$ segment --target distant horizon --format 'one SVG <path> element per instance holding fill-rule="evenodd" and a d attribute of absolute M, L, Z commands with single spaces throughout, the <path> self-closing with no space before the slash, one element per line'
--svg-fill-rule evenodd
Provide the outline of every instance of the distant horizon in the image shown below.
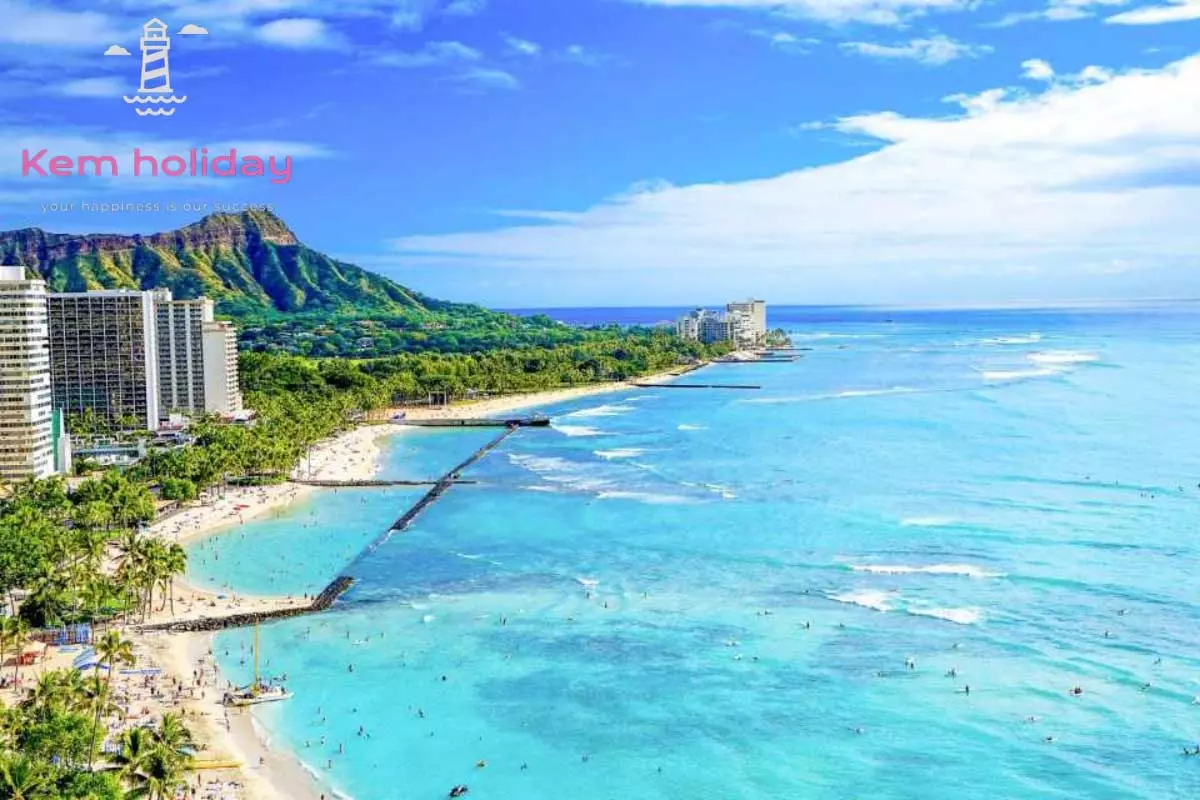
<path fill-rule="evenodd" d="M 954 311 L 1023 310 L 1089 308 L 1104 306 L 1129 306 L 1143 304 L 1188 304 L 1200 302 L 1200 297 L 1176 298 L 1155 297 L 1118 299 L 1013 302 L 993 305 L 984 304 L 950 305 L 907 305 L 860 303 L 803 303 L 773 302 L 767 298 L 755 297 L 766 302 L 768 308 L 813 309 L 860 309 L 906 311 Z M 496 306 L 494 310 L 506 313 L 585 310 L 597 311 L 610 310 L 682 310 L 720 307 L 739 299 L 694 304 L 679 303 L 622 305 L 569 305 L 506 307 Z"/>

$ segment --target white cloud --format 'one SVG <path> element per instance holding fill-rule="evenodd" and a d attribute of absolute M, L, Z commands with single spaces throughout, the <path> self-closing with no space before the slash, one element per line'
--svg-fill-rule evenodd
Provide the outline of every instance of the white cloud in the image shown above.
<path fill-rule="evenodd" d="M 820 40 L 813 37 L 800 37 L 790 31 L 782 30 L 758 28 L 745 28 L 745 32 L 755 37 L 765 40 L 774 49 L 786 52 L 804 54 L 810 51 L 811 46 L 820 45 Z"/>
<path fill-rule="evenodd" d="M 313 18 L 285 18 L 266 23 L 257 29 L 257 38 L 268 44 L 281 47 L 300 49 L 330 48 L 340 45 L 340 37 L 321 20 Z"/>
<path fill-rule="evenodd" d="M 94 77 L 71 80 L 58 87 L 58 93 L 71 97 L 114 97 L 119 96 L 130 89 L 126 81 L 116 77 Z"/>
<path fill-rule="evenodd" d="M 532 41 L 509 35 L 505 35 L 504 40 L 507 50 L 510 54 L 533 57 L 540 55 L 542 51 L 542 46 Z"/>
<path fill-rule="evenodd" d="M 930 12 L 958 11 L 974 7 L 978 0 L 626 0 L 641 4 L 674 7 L 753 9 L 835 24 L 851 22 L 885 25 L 897 25 L 909 18 Z"/>
<path fill-rule="evenodd" d="M 478 90 L 516 90 L 521 88 L 520 81 L 510 73 L 498 69 L 474 68 L 453 76 L 451 80 L 460 84 L 466 88 Z"/>
<path fill-rule="evenodd" d="M 122 46 L 114 44 L 108 47 L 103 54 L 105 56 L 130 56 L 131 54 L 129 50 Z"/>
<path fill-rule="evenodd" d="M 177 32 L 181 35 L 207 35 L 208 31 L 207 28 L 191 23 L 185 25 Z"/>
<path fill-rule="evenodd" d="M 424 22 L 424 16 L 416 11 L 410 10 L 402 10 L 394 12 L 391 16 L 391 25 L 399 30 L 413 32 L 422 30 Z"/>
<path fill-rule="evenodd" d="M 443 14 L 454 16 L 473 16 L 482 13 L 486 8 L 487 4 L 487 0 L 452 0 L 443 10 Z"/>
<path fill-rule="evenodd" d="M 104 42 L 110 42 L 121 38 L 121 31 L 107 14 L 89 11 L 66 11 L 36 7 L 20 0 L 0 0 L 0 43 L 68 48 L 92 48 Z"/>
<path fill-rule="evenodd" d="M 424 67 L 450 63 L 475 61 L 481 58 L 481 52 L 458 41 L 436 41 L 427 43 L 421 50 L 410 52 L 389 52 L 377 54 L 371 58 L 371 62 L 380 66 L 407 68 Z"/>
<path fill-rule="evenodd" d="M 1046 61 L 1039 59 L 1029 59 L 1021 63 L 1023 70 L 1023 77 L 1031 80 L 1042 81 L 1049 81 L 1054 78 L 1055 73 L 1051 65 Z"/>
<path fill-rule="evenodd" d="M 885 45 L 868 42 L 846 42 L 839 45 L 844 50 L 871 57 L 889 59 L 907 59 L 933 66 L 942 65 L 963 57 L 978 57 L 993 50 L 987 46 L 971 45 L 955 41 L 943 35 L 938 34 L 928 38 L 913 39 L 906 43 L 894 45 Z"/>
<path fill-rule="evenodd" d="M 1200 19 L 1200 0 L 1181 0 L 1181 2 L 1175 2 L 1162 5 L 1145 6 L 1108 17 L 1104 22 L 1112 24 L 1133 25 L 1152 25 L 1195 20 Z"/>
<path fill-rule="evenodd" d="M 750 281 L 775 273 L 794 291 L 831 282 L 863 296 L 888 297 L 907 290 L 918 273 L 935 282 L 969 274 L 1002 286 L 1013 275 L 1038 275 L 1042 289 L 1101 263 L 1127 262 L 1174 270 L 1194 281 L 1200 229 L 1194 222 L 1200 189 L 1200 55 L 1157 70 L 1119 72 L 1103 83 L 1053 84 L 1039 94 L 996 90 L 954 100 L 973 110 L 946 117 L 921 118 L 886 112 L 841 119 L 839 130 L 879 140 L 877 150 L 840 163 L 800 169 L 767 179 L 635 190 L 579 211 L 550 210 L 550 216 L 498 229 L 400 238 L 393 243 L 400 257 L 449 268 L 456 265 L 604 275 L 623 270 L 669 276 L 679 298 L 700 280 Z"/>
<path fill-rule="evenodd" d="M 1098 9 L 1126 4 L 1129 0 L 1051 0 L 1046 8 L 1027 12 L 1011 12 L 992 25 L 996 27 L 1006 27 L 1029 21 L 1046 21 L 1057 22 L 1072 21 L 1090 18 L 1096 15 Z"/>
<path fill-rule="evenodd" d="M 562 52 L 561 57 L 566 61 L 587 66 L 596 67 L 612 60 L 612 56 L 578 44 L 573 44 L 566 47 Z"/>

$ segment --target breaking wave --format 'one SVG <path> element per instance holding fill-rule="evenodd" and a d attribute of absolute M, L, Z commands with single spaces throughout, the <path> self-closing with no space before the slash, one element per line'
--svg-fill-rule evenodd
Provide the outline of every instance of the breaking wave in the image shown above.
<path fill-rule="evenodd" d="M 983 379 L 988 382 L 1003 382 L 1055 376 L 1069 373 L 1077 366 L 1098 361 L 1100 359 L 1099 354 L 1066 350 L 1033 352 L 1025 355 L 1025 360 L 1031 364 L 1033 368 L 1019 368 L 992 370 L 979 370 Z"/>
<path fill-rule="evenodd" d="M 641 448 L 618 448 L 609 450 L 598 450 L 594 451 L 594 455 L 607 460 L 633 458 L 643 454 L 647 451 Z"/>
<path fill-rule="evenodd" d="M 902 527 L 941 527 L 954 524 L 956 520 L 950 517 L 928 516 L 903 518 L 900 523 Z"/>
<path fill-rule="evenodd" d="M 1077 351 L 1061 350 L 1059 351 L 1047 351 L 1031 353 L 1026 356 L 1028 360 L 1036 364 L 1053 365 L 1071 365 L 1099 361 L 1098 354 Z"/>
<path fill-rule="evenodd" d="M 1006 573 L 992 572 L 976 566 L 964 564 L 939 564 L 923 566 L 891 565 L 867 565 L 853 564 L 849 567 L 856 572 L 883 575 L 895 575 L 918 574 L 961 576 L 976 578 L 993 578 L 1004 577 Z"/>
<path fill-rule="evenodd" d="M 833 393 L 829 393 L 768 398 L 760 398 L 746 399 L 738 402 L 749 404 L 784 404 L 841 399 L 869 397 L 900 394 L 918 393 L 922 390 L 901 386 L 878 389 L 854 389 Z"/>
<path fill-rule="evenodd" d="M 599 436 L 605 433 L 595 427 L 578 425 L 565 425 L 556 423 L 551 426 L 559 432 L 569 437 L 578 437 Z"/>
<path fill-rule="evenodd" d="M 616 416 L 636 410 L 633 406 L 625 404 L 606 404 L 599 406 L 580 410 L 566 414 L 566 417 L 577 418 L 601 417 L 610 416 Z"/>
<path fill-rule="evenodd" d="M 675 505 L 696 503 L 695 499 L 686 496 L 647 492 L 618 490 L 600 491 L 596 498 L 603 500 L 608 499 L 619 499 L 632 500 L 648 504 L 659 505 Z"/>
<path fill-rule="evenodd" d="M 930 608 L 926 609 L 908 608 L 905 613 L 917 616 L 931 617 L 961 625 L 967 625 L 975 623 L 982 619 L 982 615 L 977 609 L 963 608 Z"/>
<path fill-rule="evenodd" d="M 879 591 L 857 591 L 840 594 L 829 595 L 829 599 L 834 601 L 863 607 L 882 612 L 891 610 L 890 602 L 895 593 Z"/>
<path fill-rule="evenodd" d="M 1032 344 L 1042 341 L 1042 334 L 1034 332 L 1024 335 L 996 337 L 984 340 L 980 343 L 987 345 L 1019 345 Z"/>

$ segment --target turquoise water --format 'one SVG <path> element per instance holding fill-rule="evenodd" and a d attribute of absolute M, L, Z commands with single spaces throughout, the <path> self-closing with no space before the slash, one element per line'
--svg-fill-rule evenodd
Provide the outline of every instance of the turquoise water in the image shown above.
<path fill-rule="evenodd" d="M 1200 758 L 1181 756 L 1181 747 L 1200 745 L 1200 571 L 1196 524 L 1200 501 L 1200 314 L 1170 308 L 1072 313 L 773 312 L 810 351 L 798 363 L 710 367 L 704 379 L 762 384 L 761 391 L 638 390 L 553 407 L 554 429 L 523 430 L 469 471 L 480 485 L 455 487 L 410 529 L 353 566 L 357 586 L 328 614 L 264 627 L 261 637 L 270 672 L 288 674 L 296 699 L 257 711 L 261 723 L 339 791 L 360 800 L 444 797 L 451 785 L 467 783 L 473 798 L 923 798 L 1185 798 L 1200 790 Z M 350 554 L 402 512 L 414 493 L 368 490 L 327 494 L 217 541 L 221 561 L 198 564 L 208 581 L 246 591 L 311 591 L 340 571 Z M 475 448 L 470 431 L 395 436 L 386 473 L 405 474 L 455 463 Z M 253 634 L 241 630 L 218 638 L 224 667 L 241 680 L 240 654 Z"/>

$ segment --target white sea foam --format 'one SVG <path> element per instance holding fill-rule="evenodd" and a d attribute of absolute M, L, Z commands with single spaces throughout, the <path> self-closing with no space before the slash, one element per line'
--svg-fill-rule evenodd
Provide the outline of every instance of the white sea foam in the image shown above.
<path fill-rule="evenodd" d="M 579 463 L 555 456 L 537 456 L 529 454 L 509 454 L 509 460 L 513 464 L 533 472 L 547 482 L 578 491 L 596 491 L 608 486 L 611 482 L 595 474 L 595 468 L 599 465 Z M 554 491 L 548 487 L 542 491 Z"/>
<path fill-rule="evenodd" d="M 1023 368 L 980 370 L 981 375 L 986 382 L 1003 382 L 1055 376 L 1071 372 L 1077 366 L 1097 361 L 1101 358 L 1095 353 L 1065 350 L 1042 351 L 1025 354 L 1025 360 L 1032 364 L 1034 368 Z"/>
<path fill-rule="evenodd" d="M 975 623 L 982 619 L 982 615 L 977 609 L 963 608 L 931 608 L 923 609 L 910 607 L 906 609 L 907 613 L 918 616 L 923 616 L 935 618 L 961 625 L 967 625 Z"/>
<path fill-rule="evenodd" d="M 709 491 L 718 494 L 724 499 L 728 500 L 735 499 L 737 495 L 729 488 L 719 484 L 706 483 L 702 486 Z"/>
<path fill-rule="evenodd" d="M 1042 368 L 1044 369 L 987 370 L 980 372 L 984 381 L 991 382 L 1006 382 L 1058 375 L 1061 371 L 1056 369 Z"/>
<path fill-rule="evenodd" d="M 908 387 L 896 386 L 895 387 L 875 389 L 851 389 L 838 392 L 777 397 L 742 399 L 737 402 L 748 404 L 786 404 L 881 396 L 916 393 L 922 390 Z"/>
<path fill-rule="evenodd" d="M 953 524 L 957 521 L 950 517 L 932 516 L 903 518 L 900 524 L 904 527 L 940 527 Z"/>
<path fill-rule="evenodd" d="M 938 564 L 923 566 L 891 565 L 867 565 L 853 564 L 849 566 L 853 571 L 873 574 L 890 575 L 921 574 L 962 576 L 974 578 L 991 578 L 1004 577 L 1004 573 L 992 572 L 976 566 L 965 564 Z"/>
<path fill-rule="evenodd" d="M 435 616 L 431 614 L 427 614 L 422 617 L 422 624 L 429 624 L 435 620 Z"/>
<path fill-rule="evenodd" d="M 677 426 L 677 429 L 681 431 L 693 431 L 706 430 L 705 426 L 698 425 L 692 424 L 682 423 Z"/>
<path fill-rule="evenodd" d="M 588 588 L 593 588 L 601 582 L 598 579 L 577 577 L 576 580 L 582 585 Z"/>
<path fill-rule="evenodd" d="M 631 458 L 641 455 L 647 451 L 641 448 L 618 448 L 610 450 L 598 450 L 594 451 L 595 455 L 607 460 Z"/>
<path fill-rule="evenodd" d="M 833 595 L 829 595 L 829 599 L 839 602 L 869 608 L 877 611 L 886 612 L 890 610 L 890 602 L 894 596 L 894 593 L 879 591 L 864 590 Z"/>
<path fill-rule="evenodd" d="M 569 437 L 579 437 L 598 436 L 603 435 L 603 431 L 593 427 L 576 425 L 552 424 L 552 427 L 559 432 Z"/>
<path fill-rule="evenodd" d="M 459 552 L 455 552 L 455 555 L 461 558 L 469 560 L 479 560 L 484 558 L 484 556 L 479 554 L 468 554 Z"/>
<path fill-rule="evenodd" d="M 688 504 L 697 502 L 693 499 L 685 496 L 648 492 L 617 490 L 602 491 L 597 495 L 597 499 L 622 499 L 633 500 L 649 504 Z"/>
<path fill-rule="evenodd" d="M 616 416 L 636 410 L 633 406 L 625 404 L 606 404 L 600 406 L 576 411 L 565 415 L 568 417 L 595 417 Z"/>
<path fill-rule="evenodd" d="M 982 344 L 997 345 L 1018 345 L 1033 344 L 1042 340 L 1042 334 L 1034 332 L 1024 335 L 1015 336 L 997 337 L 984 340 Z"/>
<path fill-rule="evenodd" d="M 791 338 L 794 340 L 809 341 L 816 341 L 836 339 L 868 339 L 883 338 L 885 334 L 857 334 L 824 332 L 812 332 L 814 333 L 793 334 Z"/>
<path fill-rule="evenodd" d="M 1099 354 L 1076 351 L 1061 350 L 1059 351 L 1044 351 L 1027 354 L 1026 358 L 1033 363 L 1045 365 L 1071 365 L 1094 362 L 1099 360 Z"/>

